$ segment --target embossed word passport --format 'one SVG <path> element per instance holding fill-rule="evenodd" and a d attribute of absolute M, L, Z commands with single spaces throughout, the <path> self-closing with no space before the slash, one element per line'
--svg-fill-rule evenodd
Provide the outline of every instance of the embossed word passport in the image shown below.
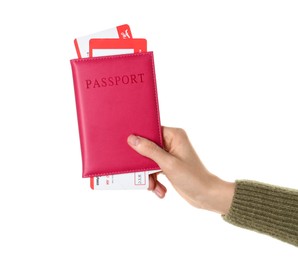
<path fill-rule="evenodd" d="M 162 142 L 157 91 L 153 52 L 142 52 L 140 53 L 114 55 L 98 57 L 75 59 L 71 60 L 71 64 L 73 76 L 78 122 L 82 157 L 83 177 L 91 177 L 145 171 L 156 170 L 160 169 L 154 161 L 140 155 L 128 146 L 127 142 L 127 138 L 131 133 L 148 138 L 157 144 L 162 147 Z"/>

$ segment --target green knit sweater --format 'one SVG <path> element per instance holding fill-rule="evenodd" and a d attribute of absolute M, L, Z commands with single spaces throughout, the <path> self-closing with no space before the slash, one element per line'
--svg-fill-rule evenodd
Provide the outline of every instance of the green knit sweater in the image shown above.
<path fill-rule="evenodd" d="M 298 246 L 298 190 L 285 188 L 248 180 L 238 180 L 236 183 L 235 193 L 231 207 L 227 215 L 223 216 L 224 220 L 237 226 L 259 232 L 271 236 L 288 243 Z"/>

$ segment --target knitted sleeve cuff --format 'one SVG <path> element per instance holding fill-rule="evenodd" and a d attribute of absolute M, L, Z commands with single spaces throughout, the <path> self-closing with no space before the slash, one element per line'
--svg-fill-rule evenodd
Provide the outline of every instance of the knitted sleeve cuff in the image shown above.
<path fill-rule="evenodd" d="M 285 188 L 248 180 L 237 180 L 235 192 L 231 207 L 227 215 L 223 216 L 224 220 L 237 226 L 266 234 L 288 243 L 298 246 L 298 190 Z"/>

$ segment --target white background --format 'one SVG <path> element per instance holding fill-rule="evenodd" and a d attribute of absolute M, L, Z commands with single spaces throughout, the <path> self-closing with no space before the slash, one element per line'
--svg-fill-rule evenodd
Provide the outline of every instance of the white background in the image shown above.
<path fill-rule="evenodd" d="M 295 259 L 298 255 L 297 248 L 264 235 L 238 228 L 227 223 L 217 214 L 193 208 L 179 197 L 163 176 L 162 180 L 169 189 L 165 200 L 160 200 L 152 193 L 145 191 L 91 191 L 87 180 L 81 178 L 81 159 L 72 79 L 69 60 L 76 57 L 73 41 L 75 37 L 106 29 L 126 23 L 130 25 L 134 37 L 147 38 L 149 50 L 154 50 L 162 125 L 182 127 L 187 131 L 194 146 L 207 168 L 225 180 L 252 179 L 298 189 L 298 101 L 298 47 L 298 1 L 195 1 L 31 1 L 22 1 L 2 1 L 0 5 L 1 40 L 0 45 L 0 125 L 0 259 L 216 259 L 220 257 L 234 259 L 258 259 L 262 257 L 278 259 Z"/>

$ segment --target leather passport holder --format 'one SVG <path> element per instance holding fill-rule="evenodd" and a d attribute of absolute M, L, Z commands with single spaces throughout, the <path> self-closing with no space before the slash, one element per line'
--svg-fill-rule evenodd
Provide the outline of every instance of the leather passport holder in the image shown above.
<path fill-rule="evenodd" d="M 70 60 L 71 64 L 73 76 L 82 158 L 83 173 L 83 177 L 89 177 L 132 172 L 155 170 L 159 169 L 158 165 L 152 160 L 140 155 L 131 148 L 127 143 L 127 137 L 131 134 L 142 136 L 149 139 L 162 147 L 162 142 L 160 120 L 154 62 L 153 52 L 144 52 L 140 53 L 117 55 L 100 57 L 76 59 Z"/>

